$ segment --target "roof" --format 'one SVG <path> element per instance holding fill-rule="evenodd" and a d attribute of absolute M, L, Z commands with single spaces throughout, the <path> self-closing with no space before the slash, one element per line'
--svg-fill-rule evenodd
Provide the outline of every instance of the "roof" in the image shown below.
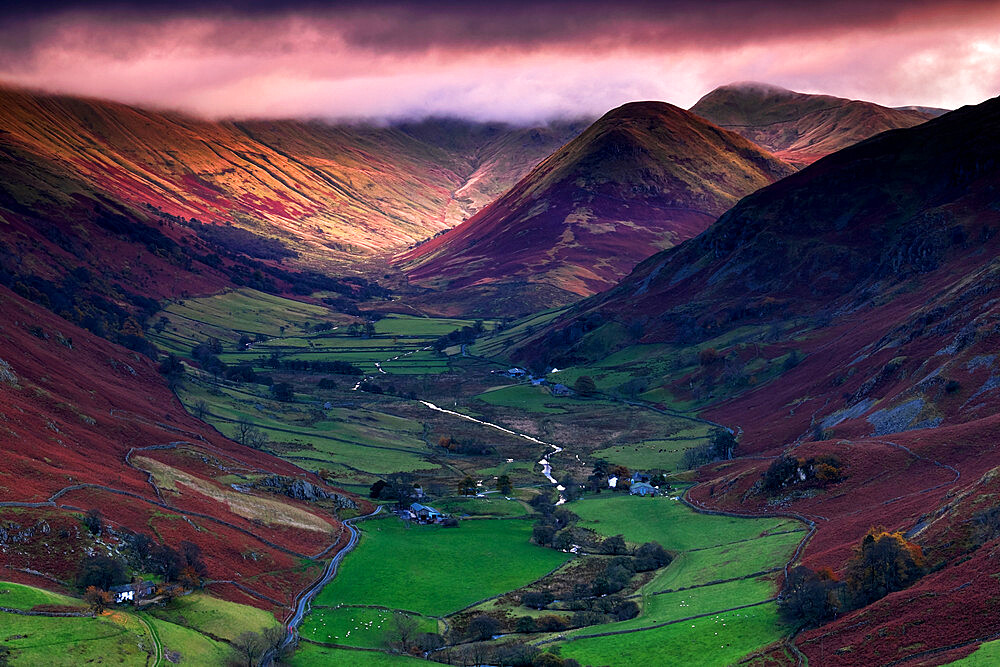
<path fill-rule="evenodd" d="M 651 484 L 644 482 L 637 482 L 633 484 L 629 487 L 633 490 L 640 489 L 646 489 L 654 491 L 657 490 Z"/>
<path fill-rule="evenodd" d="M 420 504 L 421 503 L 413 503 L 410 507 L 411 511 L 418 512 L 422 510 L 425 510 L 431 513 L 441 514 L 441 512 L 432 507 Z"/>

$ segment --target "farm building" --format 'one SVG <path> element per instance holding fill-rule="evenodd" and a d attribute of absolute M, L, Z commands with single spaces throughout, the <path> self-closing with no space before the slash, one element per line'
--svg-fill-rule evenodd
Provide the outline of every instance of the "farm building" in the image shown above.
<path fill-rule="evenodd" d="M 417 521 L 421 523 L 436 523 L 442 521 L 446 515 L 432 507 L 417 503 L 413 503 L 410 507 L 410 512 Z"/>
<path fill-rule="evenodd" d="M 574 394 L 573 390 L 567 386 L 561 383 L 557 383 L 551 387 L 551 394 L 554 396 L 570 396 Z"/>
<path fill-rule="evenodd" d="M 648 483 L 646 482 L 636 482 L 631 485 L 630 490 L 630 495 L 653 496 L 657 495 L 657 489 Z"/>
<path fill-rule="evenodd" d="M 145 581 L 138 583 L 126 584 L 112 587 L 108 590 L 114 597 L 114 603 L 132 602 L 135 603 L 152 595 L 155 590 L 155 583 L 151 581 Z"/>
<path fill-rule="evenodd" d="M 516 377 L 518 378 L 523 377 L 527 374 L 526 370 L 518 367 L 515 367 L 508 370 L 507 373 L 510 377 Z"/>

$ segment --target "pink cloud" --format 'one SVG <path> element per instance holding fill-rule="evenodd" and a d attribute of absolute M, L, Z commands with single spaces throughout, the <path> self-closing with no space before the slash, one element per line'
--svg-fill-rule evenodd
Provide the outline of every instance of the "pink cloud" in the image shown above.
<path fill-rule="evenodd" d="M 561 116 L 597 115 L 632 99 L 661 99 L 688 107 L 712 87 L 737 80 L 761 80 L 795 89 L 870 100 L 893 106 L 912 104 L 952 107 L 981 101 L 1000 90 L 1000 7 L 990 3 L 832 3 L 804 11 L 798 3 L 680 3 L 651 6 L 633 3 L 613 12 L 596 3 L 584 3 L 577 18 L 559 5 L 514 3 L 491 16 L 487 5 L 472 5 L 464 12 L 422 11 L 400 5 L 314 10 L 211 13 L 190 11 L 144 13 L 103 10 L 63 12 L 12 21 L 0 40 L 0 81 L 50 90 L 103 97 L 217 117 L 285 116 L 391 118 L 442 114 L 526 122 Z"/>

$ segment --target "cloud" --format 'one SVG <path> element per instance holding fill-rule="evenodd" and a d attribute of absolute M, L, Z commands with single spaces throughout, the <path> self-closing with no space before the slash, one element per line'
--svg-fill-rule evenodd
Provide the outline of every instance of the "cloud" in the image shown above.
<path fill-rule="evenodd" d="M 726 1 L 722 2 L 610 3 L 483 2 L 451 3 L 325 3 L 294 0 L 278 5 L 262 2 L 88 3 L 85 9 L 69 3 L 30 13 L 10 13 L 0 21 L 0 80 L 47 90 L 96 96 L 217 117 L 289 116 L 343 118 L 390 118 L 449 115 L 528 122 L 562 116 L 596 115 L 635 99 L 662 99 L 687 107 L 711 88 L 735 80 L 762 80 L 799 90 L 867 99 L 889 105 L 919 104 L 951 107 L 980 101 L 1000 89 L 1000 5 L 988 2 L 859 2 L 855 0 L 824 3 Z"/>

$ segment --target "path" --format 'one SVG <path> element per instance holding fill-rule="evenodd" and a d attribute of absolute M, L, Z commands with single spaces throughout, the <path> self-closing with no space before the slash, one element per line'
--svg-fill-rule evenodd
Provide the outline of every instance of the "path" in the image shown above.
<path fill-rule="evenodd" d="M 300 594 L 296 601 L 295 609 L 286 622 L 288 632 L 279 649 L 284 649 L 298 640 L 298 629 L 311 606 L 311 601 L 327 583 L 334 578 L 344 557 L 355 548 L 359 540 L 360 532 L 353 526 L 355 522 L 371 518 L 381 512 L 383 506 L 378 506 L 374 511 L 368 514 L 346 520 L 342 523 L 350 533 L 350 541 L 329 562 L 323 574 L 315 583 Z M 273 664 L 276 651 L 272 650 L 267 653 L 260 663 L 262 667 L 268 667 Z"/>
<path fill-rule="evenodd" d="M 152 667 L 157 667 L 160 665 L 163 658 L 163 649 L 161 641 L 157 632 L 153 624 L 146 619 L 143 612 L 137 612 L 135 615 L 138 620 L 148 629 L 153 640 L 155 652 L 154 658 L 152 663 Z"/>

